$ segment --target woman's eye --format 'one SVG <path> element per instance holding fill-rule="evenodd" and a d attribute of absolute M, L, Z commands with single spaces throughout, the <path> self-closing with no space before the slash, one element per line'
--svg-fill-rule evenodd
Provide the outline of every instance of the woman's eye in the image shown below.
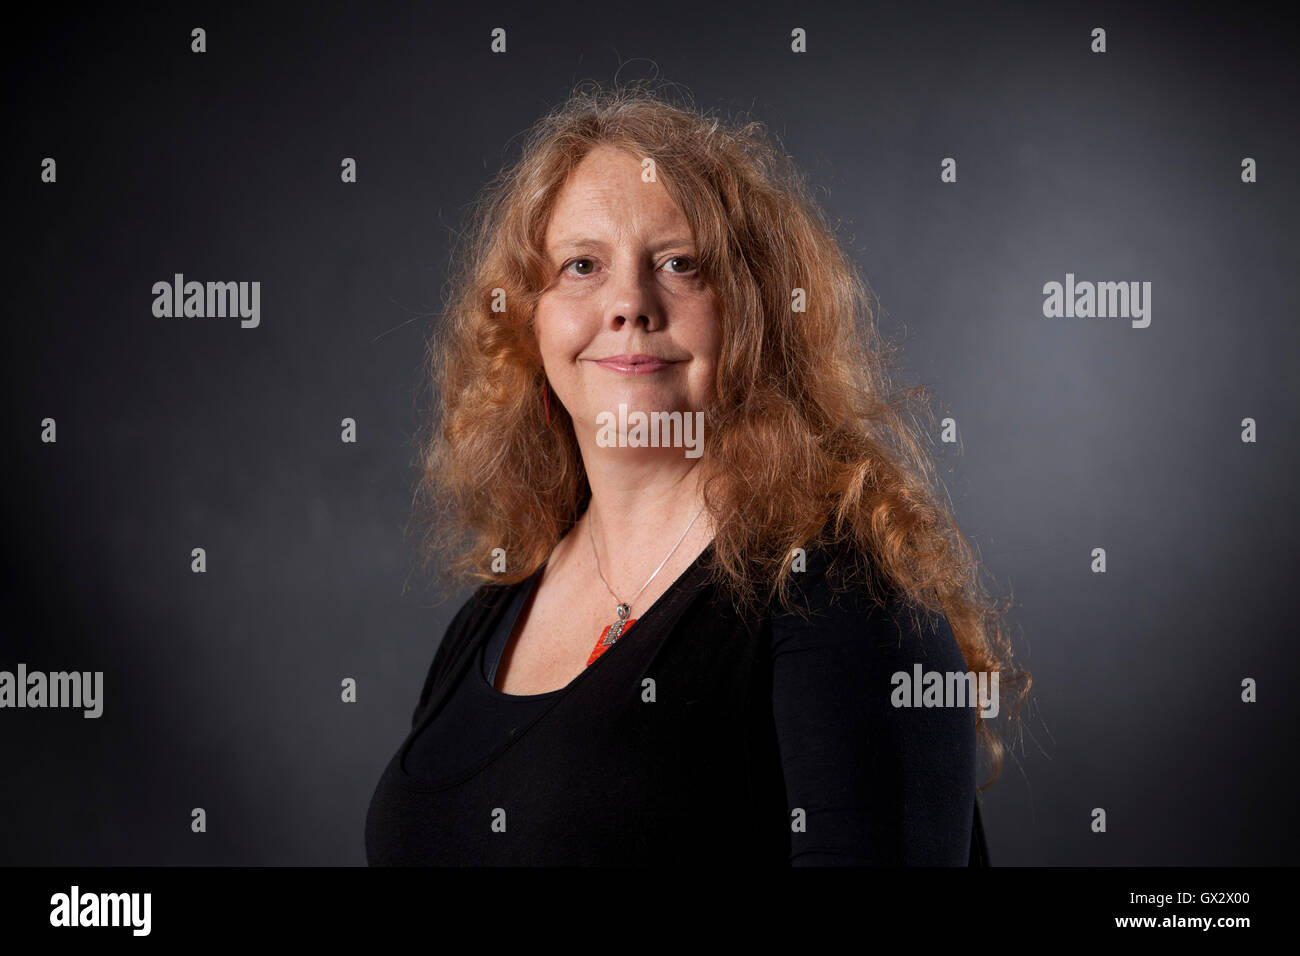
<path fill-rule="evenodd" d="M 592 273 L 586 269 L 594 271 L 595 263 L 589 258 L 583 257 L 570 260 L 563 266 L 562 271 L 575 270 L 571 273 L 578 276 L 586 276 Z M 693 257 L 681 255 L 671 257 L 665 265 L 670 265 L 674 263 L 684 263 L 686 268 L 670 268 L 669 273 L 683 275 L 695 270 L 697 266 Z"/>

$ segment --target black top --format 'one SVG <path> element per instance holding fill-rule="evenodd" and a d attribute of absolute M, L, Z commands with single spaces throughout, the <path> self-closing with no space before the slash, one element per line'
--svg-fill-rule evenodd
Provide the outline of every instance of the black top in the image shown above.
<path fill-rule="evenodd" d="M 405 765 L 415 776 L 426 781 L 435 780 L 469 768 L 541 713 L 555 695 L 565 693 L 564 689 L 533 695 L 511 695 L 495 689 L 495 676 L 503 653 L 524 605 L 536 587 L 544 568 L 540 569 L 518 587 L 490 637 L 475 656 L 475 663 L 449 699 L 442 712 L 416 736 L 406 756 Z"/>
<path fill-rule="evenodd" d="M 894 707 L 894 672 L 967 670 L 946 618 L 907 606 L 876 577 L 877 601 L 848 551 L 811 546 L 805 571 L 795 575 L 795 595 L 808 613 L 777 611 L 744 619 L 706 578 L 712 543 L 616 643 L 565 687 L 542 695 L 509 695 L 492 686 L 500 657 L 542 569 L 515 585 L 483 585 L 459 608 L 433 658 L 408 735 L 379 780 L 366 819 L 366 852 L 370 865 L 656 865 L 703 859 L 723 864 L 810 865 L 988 865 L 976 800 L 974 712 L 968 707 Z"/>

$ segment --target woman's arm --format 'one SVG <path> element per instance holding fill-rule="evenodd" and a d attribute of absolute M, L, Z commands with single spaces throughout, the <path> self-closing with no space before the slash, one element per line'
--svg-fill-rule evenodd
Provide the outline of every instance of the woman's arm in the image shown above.
<path fill-rule="evenodd" d="M 966 672 L 965 663 L 945 617 L 912 610 L 891 594 L 883 606 L 870 600 L 861 577 L 850 575 L 851 590 L 834 592 L 827 578 L 825 553 L 812 552 L 797 591 L 812 613 L 808 620 L 792 612 L 773 616 L 773 708 L 790 811 L 804 810 L 806 831 L 791 833 L 791 865 L 968 865 L 977 773 L 973 707 L 895 707 L 895 673 L 913 676 L 916 663 L 925 671 Z"/>

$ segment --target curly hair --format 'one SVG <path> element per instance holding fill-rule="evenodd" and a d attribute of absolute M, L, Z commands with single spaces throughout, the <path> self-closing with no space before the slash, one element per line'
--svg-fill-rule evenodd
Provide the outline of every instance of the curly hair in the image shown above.
<path fill-rule="evenodd" d="M 890 377 L 894 347 L 879 336 L 867 287 L 792 161 L 760 122 L 725 123 L 640 82 L 611 89 L 583 83 L 526 134 L 521 156 L 487 185 L 455 250 L 442 324 L 432 327 L 426 359 L 431 398 L 425 411 L 414 516 L 426 527 L 418 547 L 422 568 L 455 585 L 470 579 L 505 585 L 532 575 L 583 513 L 591 492 L 570 417 L 545 411 L 563 408 L 547 382 L 533 326 L 536 302 L 552 280 L 542 241 L 556 196 L 573 169 L 595 146 L 612 145 L 653 161 L 656 174 L 694 229 L 701 274 L 714 290 L 722 336 L 713 403 L 704 411 L 708 466 L 701 493 L 716 527 L 709 570 L 741 606 L 787 599 L 791 568 L 799 552 L 824 533 L 869 564 L 912 606 L 946 614 L 969 671 L 999 673 L 1004 712 L 1014 719 L 1028 695 L 1032 675 L 1014 666 L 1004 612 L 980 584 L 978 560 L 945 505 L 916 414 L 932 419 L 924 387 L 895 388 Z M 977 709 L 977 734 L 990 760 L 992 785 L 1002 770 L 1005 746 Z M 491 555 L 499 547 L 510 557 L 504 574 L 490 571 Z M 805 311 L 791 310 L 800 289 Z"/>

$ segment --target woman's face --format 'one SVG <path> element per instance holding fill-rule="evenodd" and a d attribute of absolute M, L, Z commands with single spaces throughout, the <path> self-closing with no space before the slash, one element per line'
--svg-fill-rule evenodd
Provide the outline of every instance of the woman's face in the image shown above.
<path fill-rule="evenodd" d="M 596 451 L 597 415 L 606 411 L 618 416 L 620 402 L 631 412 L 691 412 L 705 409 L 712 398 L 721 336 L 712 292 L 699 276 L 697 250 L 688 221 L 659 181 L 643 182 L 640 160 L 625 150 L 601 145 L 587 154 L 561 189 L 547 227 L 544 250 L 551 267 L 552 283 L 537 302 L 535 326 L 547 377 L 573 421 L 584 456 Z M 621 454 L 665 454 L 665 448 L 618 448 Z"/>

